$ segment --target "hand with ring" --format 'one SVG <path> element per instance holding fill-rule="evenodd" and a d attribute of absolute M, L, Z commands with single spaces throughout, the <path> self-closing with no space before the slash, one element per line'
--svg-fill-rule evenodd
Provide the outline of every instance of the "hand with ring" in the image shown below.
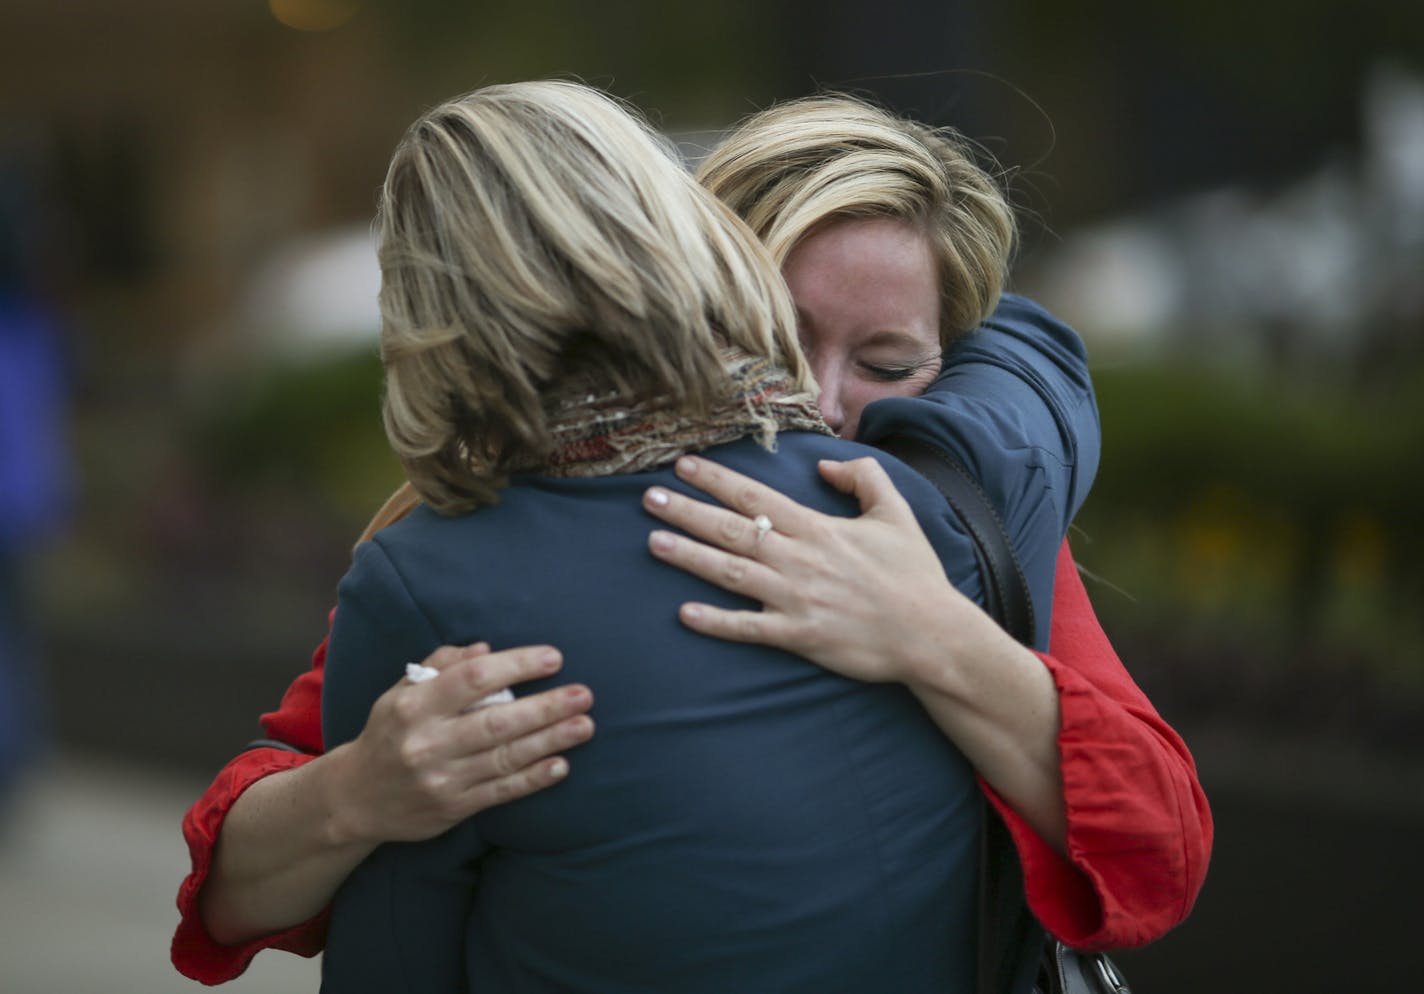
<path fill-rule="evenodd" d="M 658 529 L 650 535 L 650 550 L 658 558 L 726 590 L 760 601 L 762 611 L 731 610 L 702 603 L 683 604 L 679 618 L 699 633 L 730 640 L 765 644 L 792 651 L 846 676 L 869 681 L 908 681 L 909 657 L 897 651 L 924 629 L 924 611 L 962 610 L 969 616 L 983 613 L 952 586 L 912 512 L 878 462 L 868 458 L 847 462 L 821 462 L 819 471 L 830 484 L 860 500 L 861 516 L 842 518 L 817 512 L 762 484 L 708 460 L 690 456 L 677 461 L 678 477 L 722 503 L 721 507 L 654 486 L 643 497 L 647 512 L 687 534 Z"/>

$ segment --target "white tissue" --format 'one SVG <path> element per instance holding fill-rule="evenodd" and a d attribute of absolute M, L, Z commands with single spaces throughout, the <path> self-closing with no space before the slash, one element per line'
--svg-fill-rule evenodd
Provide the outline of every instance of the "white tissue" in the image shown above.
<path fill-rule="evenodd" d="M 409 682 L 419 684 L 438 677 L 440 671 L 434 668 L 411 662 L 406 664 L 406 678 Z M 511 691 L 506 688 L 490 694 L 465 710 L 468 711 L 490 705 L 514 702 L 515 698 Z"/>
<path fill-rule="evenodd" d="M 406 679 L 412 683 L 421 683 L 435 678 L 440 673 L 437 669 L 412 662 L 406 664 Z"/>

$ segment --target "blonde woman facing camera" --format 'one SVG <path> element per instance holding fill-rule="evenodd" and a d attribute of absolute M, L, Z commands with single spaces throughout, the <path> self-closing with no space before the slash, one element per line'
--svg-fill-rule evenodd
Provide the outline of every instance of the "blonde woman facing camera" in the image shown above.
<path fill-rule="evenodd" d="M 580 751 L 580 772 L 555 789 L 483 811 L 429 842 L 382 845 L 353 872 L 335 896 L 323 967 L 324 990 L 667 991 L 966 990 L 972 982 L 978 792 L 970 766 L 902 686 L 861 684 L 780 650 L 701 638 L 675 620 L 677 605 L 692 598 L 731 609 L 749 604 L 647 556 L 643 490 L 682 490 L 671 464 L 690 453 L 772 487 L 822 515 L 847 515 L 855 505 L 819 480 L 816 463 L 871 453 L 827 431 L 795 339 L 795 318 L 775 266 L 745 225 L 692 180 L 652 132 L 602 95 L 574 84 L 535 83 L 489 87 L 436 109 L 415 124 L 394 154 L 380 209 L 386 431 L 424 505 L 363 543 L 339 589 L 321 704 L 328 748 L 357 739 L 374 708 L 403 706 L 386 693 L 407 661 L 480 638 L 495 646 L 554 643 L 564 656 L 562 676 L 594 688 L 600 730 Z M 929 484 L 889 458 L 874 456 L 906 494 L 944 576 L 977 597 L 972 551 L 956 519 Z M 430 683 L 462 694 L 445 673 Z"/>
<path fill-rule="evenodd" d="M 737 514 L 669 494 L 649 493 L 646 509 L 709 544 L 663 532 L 652 536 L 653 554 L 759 603 L 756 612 L 686 604 L 682 620 L 703 634 L 781 647 L 854 678 L 905 684 L 972 762 L 1019 849 L 1030 907 L 1049 932 L 1071 945 L 1090 948 L 1132 947 L 1157 938 L 1186 917 L 1204 880 L 1212 839 L 1212 818 L 1189 751 L 1124 670 L 1096 621 L 1063 537 L 1096 472 L 1099 437 L 1082 344 L 1074 333 L 1029 300 L 1001 293 L 1014 228 L 1003 197 L 956 137 L 850 98 L 829 95 L 778 105 L 748 119 L 701 164 L 699 180 L 747 220 L 780 264 L 797 306 L 801 341 L 821 388 L 820 409 L 840 435 L 873 444 L 908 436 L 939 446 L 973 472 L 1002 519 L 1033 595 L 1039 654 L 1024 653 L 938 578 L 895 490 L 874 465 L 828 469 L 826 478 L 860 498 L 861 518 L 831 520 L 717 466 L 682 474 Z M 776 533 L 757 543 L 744 522 L 760 513 L 776 523 Z"/>

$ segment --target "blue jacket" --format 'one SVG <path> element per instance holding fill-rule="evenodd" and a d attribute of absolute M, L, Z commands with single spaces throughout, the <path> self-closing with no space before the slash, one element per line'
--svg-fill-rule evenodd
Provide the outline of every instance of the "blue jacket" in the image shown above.
<path fill-rule="evenodd" d="M 483 813 L 429 844 L 383 846 L 353 874 L 336 898 L 324 965 L 325 991 L 653 992 L 955 990 L 969 983 L 978 801 L 973 772 L 902 687 L 859 685 L 780 651 L 701 638 L 678 623 L 675 608 L 688 598 L 735 605 L 744 603 L 652 558 L 645 544 L 653 522 L 641 509 L 640 495 L 652 483 L 683 489 L 670 470 L 593 479 L 522 479 L 503 492 L 500 503 L 451 520 L 422 509 L 364 544 L 343 583 L 327 661 L 323 722 L 328 748 L 357 735 L 375 698 L 399 678 L 403 665 L 442 644 L 487 639 L 495 648 L 545 640 L 562 648 L 566 664 L 557 678 L 518 688 L 530 694 L 564 681 L 582 681 L 594 690 L 598 734 L 575 754 L 569 780 L 546 792 Z M 816 459 L 856 457 L 871 450 L 823 436 L 789 432 L 772 455 L 748 439 L 703 453 L 829 513 L 853 514 L 853 504 L 818 481 Z M 946 563 L 973 561 L 943 499 L 908 468 L 890 467 Z M 973 573 L 954 578 L 973 592 Z"/>
<path fill-rule="evenodd" d="M 374 700 L 400 677 L 404 665 L 442 644 L 487 640 L 497 648 L 533 642 L 558 644 L 566 663 L 556 680 L 525 685 L 520 694 L 575 680 L 593 688 L 599 732 L 574 755 L 574 773 L 557 788 L 481 814 L 430 843 L 383 846 L 349 878 L 335 901 L 323 972 L 325 991 L 686 991 L 942 991 L 971 989 L 979 800 L 971 770 L 902 687 L 856 684 L 776 650 L 700 638 L 679 625 L 675 607 L 689 598 L 730 605 L 744 602 L 652 559 L 645 546 L 652 523 L 639 498 L 649 484 L 684 489 L 667 470 L 582 480 L 516 479 L 497 505 L 451 520 L 422 509 L 363 545 L 341 587 L 327 666 L 322 722 L 329 749 L 358 735 Z M 703 453 L 827 513 L 853 514 L 854 505 L 818 480 L 815 460 L 876 454 L 912 505 L 954 584 L 976 600 L 981 592 L 968 541 L 937 491 L 899 463 L 850 442 L 789 432 L 773 456 L 747 439 Z M 1011 522 L 1037 522 L 1078 473 L 1050 474 L 1046 459 L 1015 456 L 997 464 L 1027 479 L 994 483 L 990 492 L 1037 493 L 1033 514 L 1006 513 Z M 1058 339 L 1036 327 L 1014 328 L 1013 333 L 986 332 L 993 361 L 975 356 L 968 386 L 1017 362 L 1019 379 L 1036 367 L 1015 351 L 1042 352 Z M 1043 430 L 1058 408 L 1040 400 L 1040 410 L 954 437 L 999 440 L 1009 422 Z M 965 390 L 912 403 L 933 414 L 979 398 Z M 1059 532 L 1048 540 L 1046 582 L 1025 559 L 1032 585 L 1049 591 Z M 1082 407 L 1064 403 L 1066 432 L 1083 429 Z M 991 454 L 975 452 L 983 469 L 994 469 Z"/>

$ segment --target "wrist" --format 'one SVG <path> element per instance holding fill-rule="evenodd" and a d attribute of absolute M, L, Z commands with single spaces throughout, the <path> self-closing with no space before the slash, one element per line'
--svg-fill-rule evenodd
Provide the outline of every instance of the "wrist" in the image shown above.
<path fill-rule="evenodd" d="M 962 653 L 961 619 L 967 612 L 955 609 L 954 600 L 961 596 L 946 583 L 924 590 L 907 605 L 910 609 L 902 620 L 895 658 L 896 679 L 917 694 L 935 688 L 942 693 L 952 676 L 948 671 L 955 666 Z"/>
<path fill-rule="evenodd" d="M 355 779 L 360 773 L 353 744 L 346 743 L 319 757 L 308 765 L 308 773 L 318 781 L 307 786 L 320 797 L 322 834 L 325 845 L 334 850 L 363 848 L 373 850 L 380 840 L 374 839 L 369 817 L 359 801 L 360 795 Z"/>
<path fill-rule="evenodd" d="M 917 696 L 928 694 L 964 701 L 973 697 L 978 683 L 975 672 L 977 667 L 993 664 L 1007 653 L 1022 652 L 1022 647 L 985 613 L 946 582 L 943 588 L 934 588 L 916 610 L 918 620 L 904 629 L 912 635 L 903 641 L 900 662 L 901 681 Z"/>

